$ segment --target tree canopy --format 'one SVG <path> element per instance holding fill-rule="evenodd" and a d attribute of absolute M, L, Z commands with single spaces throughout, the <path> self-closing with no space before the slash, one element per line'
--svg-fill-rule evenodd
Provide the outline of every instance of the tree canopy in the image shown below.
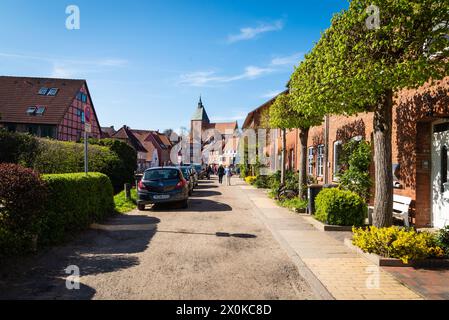
<path fill-rule="evenodd" d="M 370 111 L 386 90 L 397 91 L 403 88 L 420 86 L 430 79 L 440 79 L 448 74 L 449 68 L 447 61 L 449 44 L 448 33 L 449 10 L 447 1 L 435 0 L 352 0 L 348 9 L 335 15 L 329 28 L 322 35 L 319 41 L 305 59 L 295 70 L 291 78 L 291 90 L 295 106 L 299 107 L 304 114 L 343 114 L 350 115 L 363 111 Z M 367 22 L 374 13 L 366 9 L 374 6 L 379 9 L 379 25 L 368 29 Z"/>

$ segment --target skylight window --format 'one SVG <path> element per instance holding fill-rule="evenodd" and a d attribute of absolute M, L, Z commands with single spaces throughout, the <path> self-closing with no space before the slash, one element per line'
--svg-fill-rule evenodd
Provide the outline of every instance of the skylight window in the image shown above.
<path fill-rule="evenodd" d="M 50 96 L 56 96 L 57 92 L 58 94 L 59 89 L 57 88 L 51 88 L 50 90 L 49 88 L 47 95 Z"/>
<path fill-rule="evenodd" d="M 40 106 L 38 107 L 37 108 L 37 109 L 35 113 L 36 115 L 41 116 L 45 113 L 46 108 L 44 106 Z"/>
<path fill-rule="evenodd" d="M 35 115 L 38 108 L 34 106 L 30 106 L 32 107 L 28 107 L 27 112 L 28 115 Z"/>
<path fill-rule="evenodd" d="M 43 87 L 38 91 L 39 96 L 40 95 L 47 95 L 48 89 L 49 88 Z"/>

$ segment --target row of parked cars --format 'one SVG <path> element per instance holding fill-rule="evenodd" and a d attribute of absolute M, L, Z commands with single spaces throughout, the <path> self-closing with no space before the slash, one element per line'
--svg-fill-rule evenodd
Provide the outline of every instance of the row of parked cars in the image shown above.
<path fill-rule="evenodd" d="M 139 210 L 143 211 L 149 205 L 168 203 L 180 203 L 182 208 L 188 208 L 188 199 L 192 194 L 194 189 L 198 186 L 198 182 L 206 177 L 206 166 L 199 164 L 183 164 L 185 165 L 174 167 L 160 167 L 147 169 L 144 173 L 137 187 L 138 195 L 137 205 Z"/>

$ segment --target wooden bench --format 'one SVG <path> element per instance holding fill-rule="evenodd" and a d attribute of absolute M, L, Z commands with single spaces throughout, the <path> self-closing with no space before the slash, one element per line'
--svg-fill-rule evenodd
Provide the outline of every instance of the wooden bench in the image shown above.
<path fill-rule="evenodd" d="M 404 224 L 406 227 L 410 227 L 409 215 L 409 211 L 412 200 L 411 198 L 397 195 L 394 195 L 393 200 L 393 216 L 399 219 L 404 220 Z"/>

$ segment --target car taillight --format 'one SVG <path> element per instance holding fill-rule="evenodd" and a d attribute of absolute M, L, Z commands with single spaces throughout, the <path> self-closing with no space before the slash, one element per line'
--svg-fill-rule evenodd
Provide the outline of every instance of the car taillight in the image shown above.
<path fill-rule="evenodd" d="M 143 182 L 141 180 L 138 184 L 138 188 L 141 190 L 147 190 L 147 188 Z"/>
<path fill-rule="evenodd" d="M 182 189 L 187 183 L 188 182 L 184 179 L 181 179 L 179 183 L 177 184 L 175 188 L 178 189 Z"/>

